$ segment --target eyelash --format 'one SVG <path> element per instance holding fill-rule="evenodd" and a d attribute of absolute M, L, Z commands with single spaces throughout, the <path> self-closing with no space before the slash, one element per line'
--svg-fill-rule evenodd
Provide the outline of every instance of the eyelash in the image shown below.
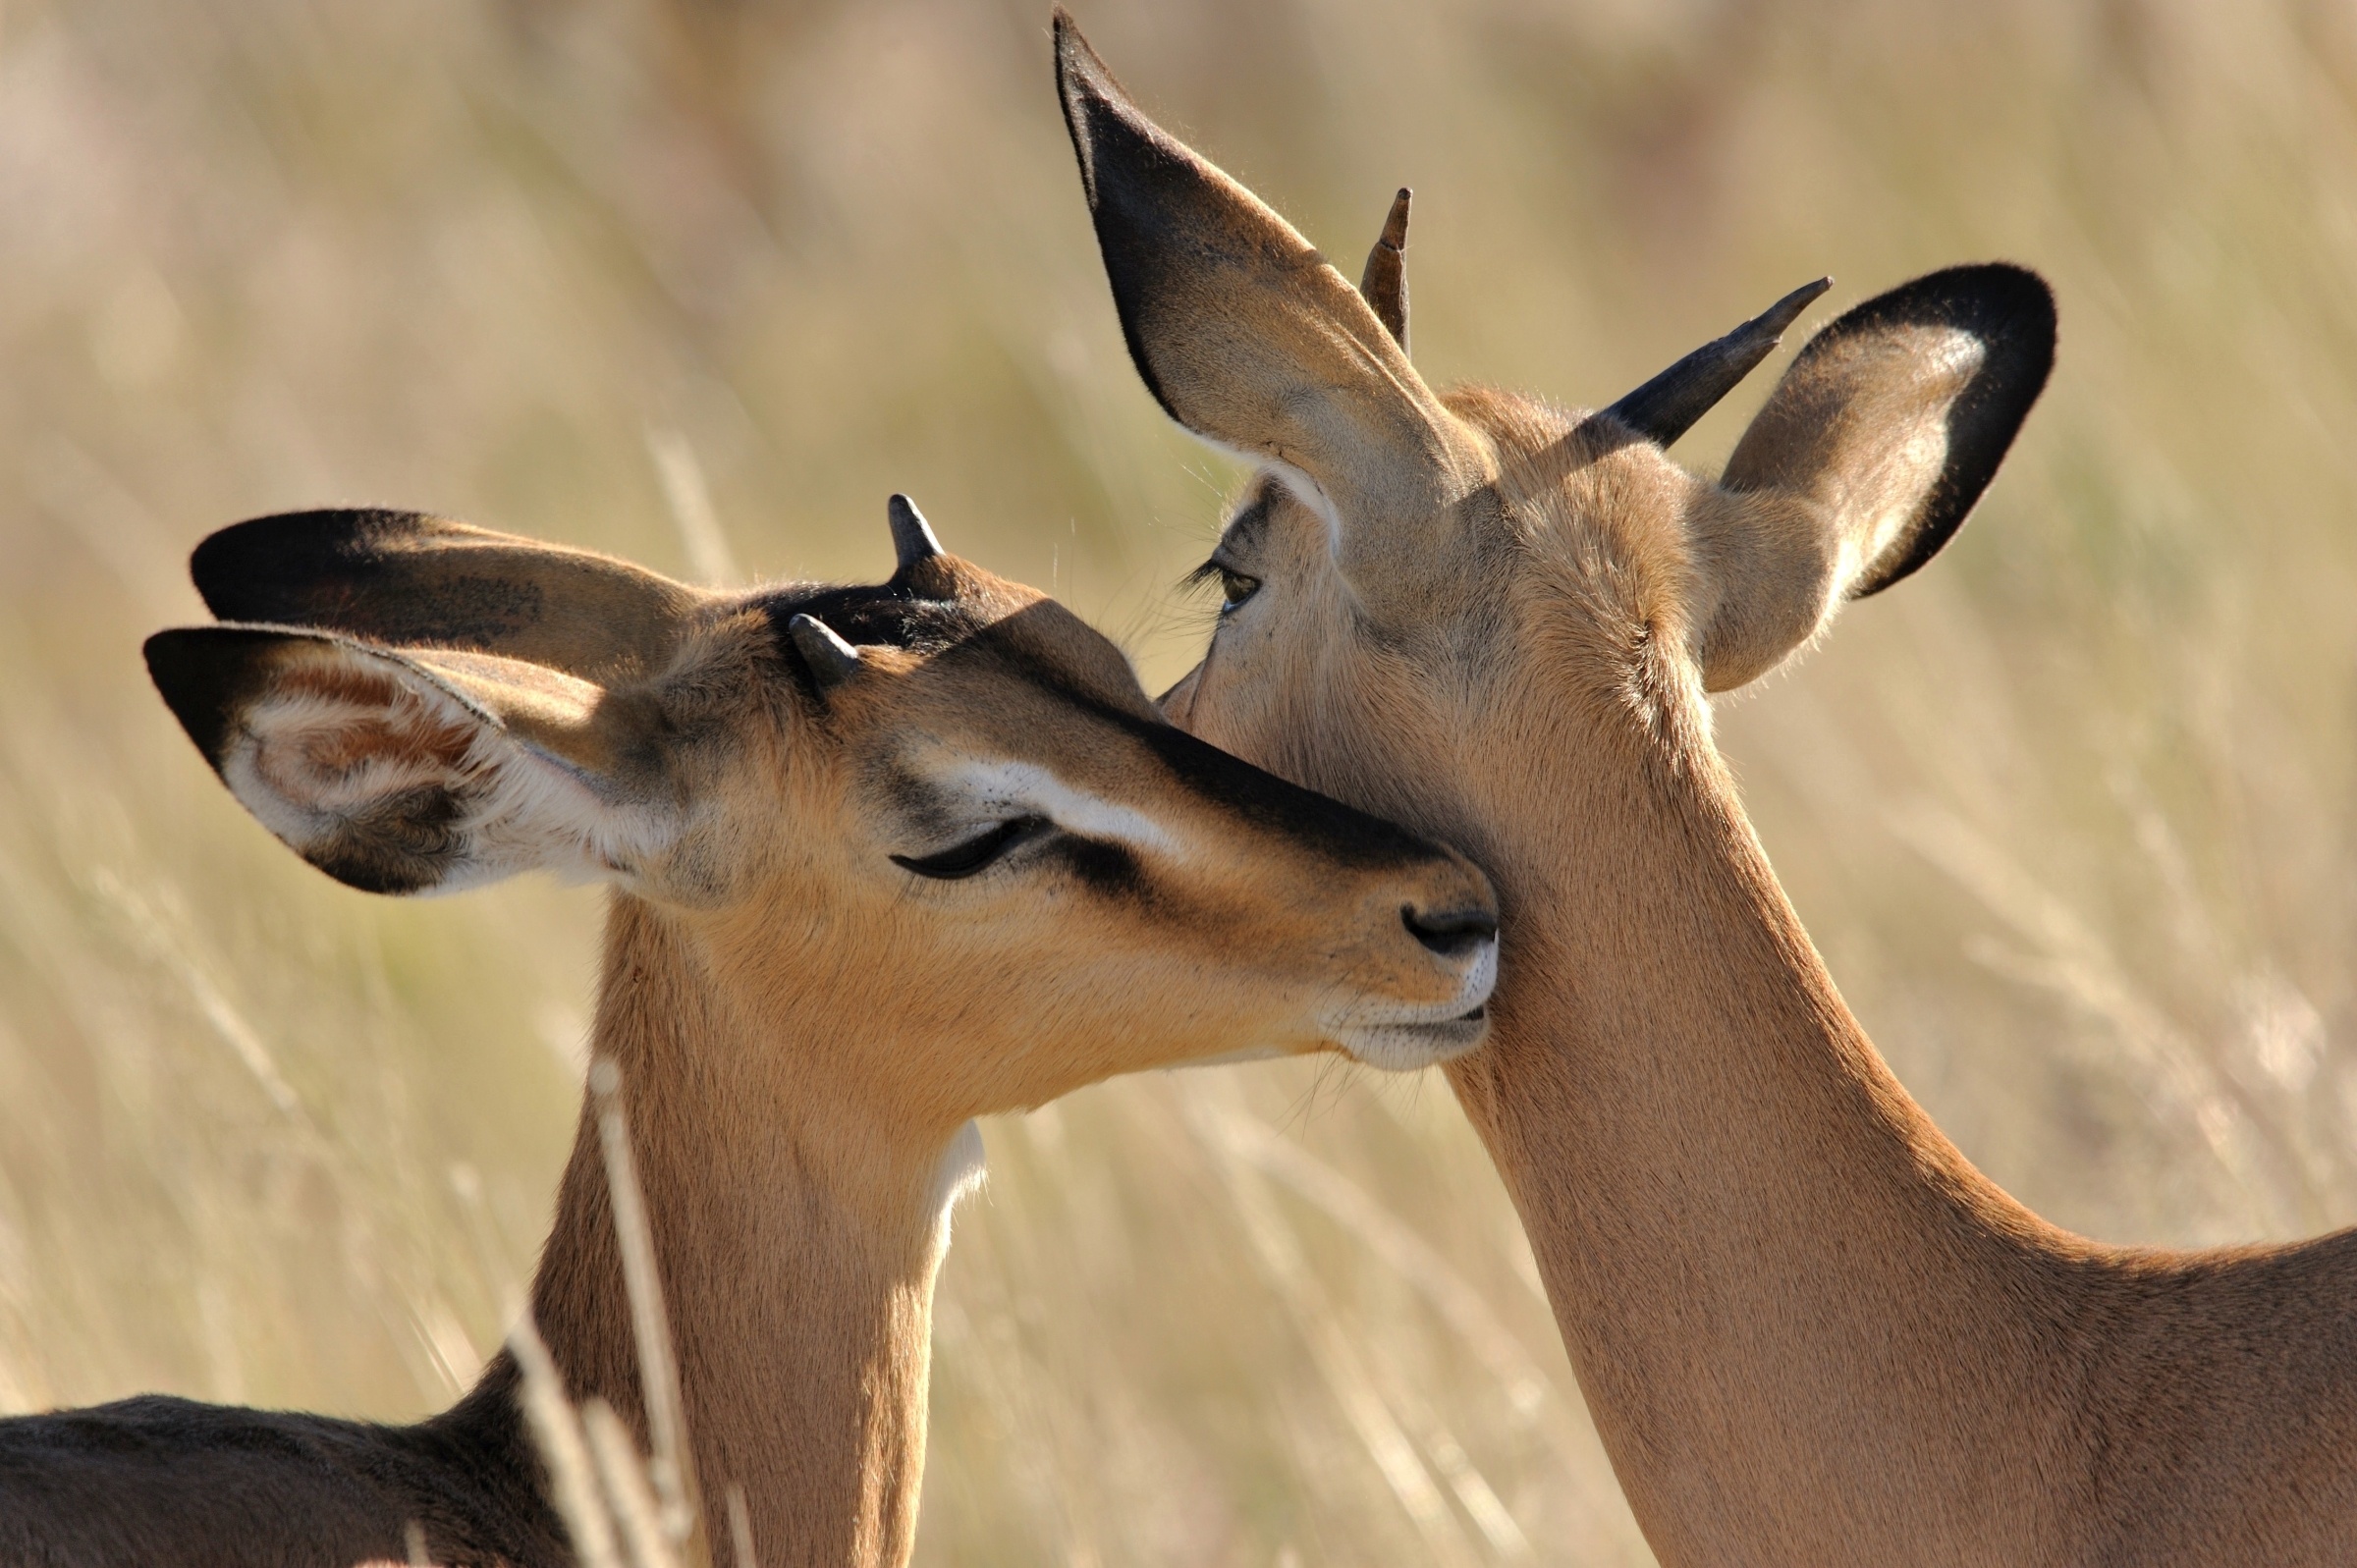
<path fill-rule="evenodd" d="M 1047 819 L 1035 816 L 1023 816 L 1003 821 L 970 839 L 930 855 L 917 856 L 890 855 L 894 863 L 920 876 L 935 880 L 960 880 L 980 873 L 1018 845 L 1052 827 Z"/>
<path fill-rule="evenodd" d="M 1205 563 L 1190 573 L 1186 581 L 1189 586 L 1206 584 L 1216 579 L 1222 587 L 1223 597 L 1220 613 L 1224 618 L 1238 609 L 1260 590 L 1262 580 L 1231 568 L 1216 560 Z"/>

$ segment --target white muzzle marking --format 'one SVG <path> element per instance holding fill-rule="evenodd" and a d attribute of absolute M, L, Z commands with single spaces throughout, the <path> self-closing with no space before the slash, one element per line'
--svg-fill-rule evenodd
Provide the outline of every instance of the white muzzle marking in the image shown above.
<path fill-rule="evenodd" d="M 1383 1070 L 1411 1071 L 1464 1054 L 1487 1039 L 1488 1018 L 1469 1016 L 1485 1006 L 1495 987 L 1498 973 L 1498 943 L 1494 937 L 1483 941 L 1475 960 L 1465 968 L 1456 996 L 1440 1002 L 1417 1004 L 1362 998 L 1333 1012 L 1323 1024 L 1353 1058 Z"/>

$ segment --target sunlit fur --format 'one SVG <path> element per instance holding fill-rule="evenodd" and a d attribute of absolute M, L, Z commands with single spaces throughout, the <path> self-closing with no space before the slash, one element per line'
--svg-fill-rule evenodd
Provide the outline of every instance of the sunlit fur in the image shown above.
<path fill-rule="evenodd" d="M 304 579 L 255 588 L 198 568 L 209 603 L 235 616 L 269 607 L 326 629 L 219 626 L 158 635 L 148 650 L 159 687 L 240 798 L 298 850 L 356 886 L 421 892 L 539 865 L 614 883 L 592 1050 L 619 1066 L 677 1352 L 695 1474 L 715 1518 L 727 1487 L 742 1487 L 762 1564 L 901 1564 L 910 1551 L 923 1448 L 931 1297 L 955 1200 L 981 1175 L 975 1116 L 1024 1108 L 1109 1075 L 1244 1053 L 1368 1047 L 1390 1066 L 1421 1065 L 1478 1044 L 1496 945 L 1427 946 L 1406 915 L 1494 917 L 1487 882 L 1461 857 L 1243 766 L 1165 724 L 1115 648 L 1051 601 L 944 555 L 914 562 L 883 587 L 698 595 L 626 567 L 430 520 L 358 514 L 302 521 Z M 59 1563 L 402 1561 L 412 1519 L 437 1562 L 566 1560 L 515 1406 L 517 1367 L 503 1354 L 456 1409 L 405 1430 L 150 1399 L 0 1424 L 0 1560 Z M 530 1304 L 574 1398 L 603 1397 L 644 1433 L 637 1357 L 595 1122 L 585 1112 Z M 926 881 L 891 858 L 936 852 L 1014 813 L 1056 825 L 963 881 Z M 784 630 L 797 611 L 820 615 L 858 650 L 853 674 L 821 686 Z M 405 641 L 397 614 L 349 590 L 392 571 L 433 645 L 385 646 Z M 586 582 L 602 613 L 584 619 L 564 606 Z M 211 560 L 255 558 L 236 529 Z M 472 595 L 430 590 L 445 571 Z"/>
<path fill-rule="evenodd" d="M 1262 586 L 1224 616 L 1200 666 L 1164 700 L 1179 723 L 1279 772 L 1451 839 L 1497 878 L 1507 926 L 1493 1044 L 1448 1071 L 1515 1200 L 1592 1413 L 1645 1534 L 1665 1564 L 2345 1563 L 2357 1558 L 2357 1238 L 2196 1254 L 2099 1246 L 2043 1222 L 1983 1177 L 1906 1096 L 1848 1012 L 1763 855 L 1712 738 L 1707 690 L 1741 683 L 1820 635 L 1841 599 L 1913 570 L 1969 507 L 2043 380 L 2054 318 L 2017 269 L 1963 269 L 1909 288 L 1999 323 L 1986 332 L 1882 320 L 1901 290 L 1853 311 L 1788 371 L 1715 486 L 1614 424 L 1478 388 L 1434 398 L 1335 273 L 1279 217 L 1143 120 L 1066 22 L 1059 30 L 1064 99 L 1131 347 L 1166 408 L 1193 430 L 1286 463 L 1248 483 L 1215 560 Z M 1311 473 L 1337 504 L 1322 517 L 1277 480 Z M 1415 485 L 1393 495 L 1387 476 L 1423 464 Z"/>

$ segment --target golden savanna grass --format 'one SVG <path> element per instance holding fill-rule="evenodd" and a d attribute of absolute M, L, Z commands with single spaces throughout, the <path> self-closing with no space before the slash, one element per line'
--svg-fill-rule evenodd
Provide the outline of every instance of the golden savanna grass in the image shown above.
<path fill-rule="evenodd" d="M 574 1122 L 598 895 L 532 883 L 442 902 L 371 900 L 308 871 L 237 810 L 145 686 L 137 639 L 200 614 L 181 563 L 209 528 L 257 513 L 343 500 L 428 508 L 700 574 L 881 576 L 884 495 L 907 489 L 958 552 L 1056 591 L 1129 642 L 1152 684 L 1181 672 L 1203 621 L 1171 587 L 1205 548 L 1233 471 L 1164 424 L 1124 359 L 1051 92 L 1044 2 L 978 0 L 757 5 L 717 0 L 5 0 L 0 34 L 0 1409 L 94 1401 L 144 1389 L 398 1418 L 446 1402 L 505 1331 Z M 2062 300 L 2059 371 L 1979 516 L 1933 569 L 1846 615 L 1829 644 L 1720 719 L 1765 840 L 1842 986 L 1904 1080 L 1978 1162 L 2055 1219 L 2116 1241 L 2285 1237 L 2357 1219 L 2357 21 L 2325 1 L 1463 0 L 1102 1 L 1079 19 L 1148 108 L 1271 198 L 1353 272 L 1397 184 L 1414 185 L 1413 335 L 1422 366 L 1597 404 L 1820 271 L 1842 303 L 1944 262 L 2008 256 L 2045 270 Z M 921 1555 L 928 1564 L 1603 1564 L 1645 1560 L 1570 1381 L 1509 1210 L 1444 1087 L 1292 1064 L 1121 1082 L 988 1129 L 991 1185 L 960 1217 L 944 1286 Z M 1724 455 L 1758 387 L 1687 438 L 1689 461 Z"/>

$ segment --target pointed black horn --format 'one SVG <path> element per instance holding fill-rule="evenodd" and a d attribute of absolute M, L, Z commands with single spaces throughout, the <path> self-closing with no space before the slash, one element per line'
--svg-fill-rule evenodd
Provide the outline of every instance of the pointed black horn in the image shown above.
<path fill-rule="evenodd" d="M 942 553 L 940 542 L 922 514 L 905 495 L 896 493 L 888 499 L 888 522 L 897 557 L 897 569 L 902 569 Z"/>
<path fill-rule="evenodd" d="M 1407 188 L 1398 189 L 1378 241 L 1367 255 L 1358 292 L 1405 353 L 1408 346 L 1408 292 L 1404 269 L 1404 250 L 1412 191 Z"/>
<path fill-rule="evenodd" d="M 1789 293 L 1758 316 L 1687 355 L 1603 410 L 1633 431 L 1667 448 L 1693 426 L 1776 348 L 1781 335 L 1807 306 L 1831 288 L 1831 278 L 1822 278 Z"/>
<path fill-rule="evenodd" d="M 857 650 L 822 622 L 805 614 L 795 614 L 788 623 L 788 632 L 808 667 L 814 680 L 822 691 L 831 690 L 850 678 L 860 668 L 860 657 Z"/>

